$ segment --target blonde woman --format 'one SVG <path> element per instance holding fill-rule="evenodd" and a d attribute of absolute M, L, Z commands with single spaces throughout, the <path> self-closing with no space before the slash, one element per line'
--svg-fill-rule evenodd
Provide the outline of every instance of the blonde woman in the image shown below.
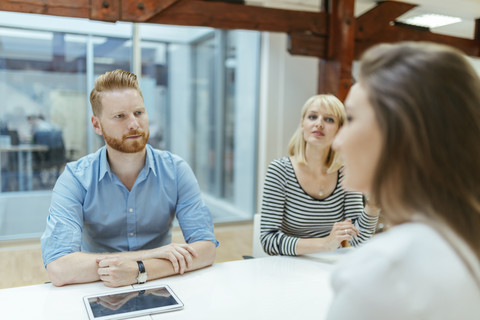
<path fill-rule="evenodd" d="M 332 277 L 335 295 L 328 319 L 478 319 L 480 314 L 480 78 L 460 52 L 449 47 L 419 42 L 377 46 L 367 51 L 362 59 L 358 81 L 351 90 L 346 101 L 348 120 L 334 141 L 334 147 L 342 153 L 346 171 L 345 186 L 368 194 L 383 210 L 382 216 L 392 227 L 340 262 Z"/>
<path fill-rule="evenodd" d="M 351 245 L 356 246 L 372 236 L 378 220 L 378 210 L 369 210 L 369 214 L 365 212 L 361 193 L 346 192 L 341 185 L 344 176 L 338 154 L 331 148 L 334 138 L 345 121 L 345 112 L 343 104 L 333 95 L 316 95 L 307 100 L 301 111 L 301 121 L 288 146 L 288 156 L 273 161 L 269 166 L 265 180 L 261 216 L 261 241 L 265 252 L 271 255 L 298 255 L 336 250 L 341 246 L 342 241 L 349 241 Z"/>

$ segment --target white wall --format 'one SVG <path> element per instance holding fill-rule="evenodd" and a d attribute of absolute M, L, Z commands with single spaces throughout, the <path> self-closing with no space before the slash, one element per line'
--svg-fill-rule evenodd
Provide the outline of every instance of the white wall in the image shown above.
<path fill-rule="evenodd" d="M 265 174 L 269 163 L 273 160 L 286 155 L 287 144 L 300 122 L 300 110 L 306 100 L 317 92 L 318 59 L 309 57 L 293 56 L 287 52 L 287 35 L 278 33 L 262 33 L 262 39 L 260 85 L 259 122 L 258 162 L 257 179 L 257 212 L 260 208 Z"/>
<path fill-rule="evenodd" d="M 479 75 L 480 75 L 480 58 L 476 58 L 468 57 L 469 62 L 470 61 L 472 65 Z"/>

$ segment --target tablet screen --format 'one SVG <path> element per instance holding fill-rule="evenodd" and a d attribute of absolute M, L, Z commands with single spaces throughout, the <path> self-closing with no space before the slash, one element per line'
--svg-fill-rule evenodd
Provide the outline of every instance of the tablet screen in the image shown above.
<path fill-rule="evenodd" d="M 175 310 L 183 307 L 182 303 L 174 294 L 168 286 L 164 286 L 155 287 L 130 289 L 117 292 L 93 295 L 84 297 L 84 299 L 90 319 L 118 319 Z"/>

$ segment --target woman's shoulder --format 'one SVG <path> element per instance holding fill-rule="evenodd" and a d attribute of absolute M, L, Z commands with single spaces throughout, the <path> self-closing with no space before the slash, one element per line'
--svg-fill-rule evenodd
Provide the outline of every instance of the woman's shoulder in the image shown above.
<path fill-rule="evenodd" d="M 282 169 L 284 170 L 292 167 L 291 161 L 290 161 L 289 157 L 285 156 L 284 157 L 278 158 L 270 162 L 269 167 L 272 167 Z"/>
<path fill-rule="evenodd" d="M 468 272 L 463 263 L 456 253 L 443 237 L 432 227 L 423 223 L 415 223 L 411 222 L 396 226 L 385 232 L 375 236 L 358 249 L 342 260 L 338 267 L 338 271 L 344 270 L 350 273 L 352 265 L 359 273 L 370 274 L 374 277 L 384 277 L 386 282 L 391 281 L 395 283 L 402 281 L 405 285 L 419 283 L 434 283 L 441 280 L 445 284 L 452 282 L 461 282 Z"/>
<path fill-rule="evenodd" d="M 293 172 L 293 168 L 288 157 L 283 157 L 273 160 L 269 165 L 267 171 L 266 179 L 269 180 L 273 179 L 278 181 L 277 182 L 283 181 L 282 182 L 288 181 L 287 180 L 292 176 Z"/>
<path fill-rule="evenodd" d="M 451 247 L 436 230 L 429 226 L 421 223 L 405 223 L 376 236 L 357 249 L 339 262 L 332 276 L 332 284 L 336 291 L 340 291 L 353 295 L 365 293 L 365 288 L 369 288 L 369 293 L 363 298 L 368 300 L 373 295 L 376 301 L 382 304 L 386 303 L 392 306 L 392 310 L 406 306 L 421 303 L 418 307 L 418 312 L 433 312 L 432 307 L 441 307 L 444 301 L 456 300 L 455 296 L 464 296 L 466 291 L 470 295 L 464 302 L 463 307 L 468 308 L 473 306 L 473 301 L 480 298 L 480 293 L 467 269 L 461 260 Z M 408 313 L 415 310 L 404 310 Z"/>
<path fill-rule="evenodd" d="M 271 160 L 271 164 L 279 164 L 283 165 L 290 164 L 291 166 L 291 162 L 289 157 L 287 156 L 283 156 L 283 157 L 275 159 L 272 162 Z"/>
<path fill-rule="evenodd" d="M 409 261 L 413 258 L 423 259 L 427 255 L 444 251 L 451 251 L 449 246 L 445 242 L 441 236 L 431 227 L 425 224 L 412 222 L 399 225 L 392 228 L 386 232 L 377 235 L 366 243 L 365 245 L 354 252 L 351 257 L 353 259 L 360 259 L 369 258 L 372 256 L 391 261 L 391 263 L 396 263 L 402 261 Z"/>

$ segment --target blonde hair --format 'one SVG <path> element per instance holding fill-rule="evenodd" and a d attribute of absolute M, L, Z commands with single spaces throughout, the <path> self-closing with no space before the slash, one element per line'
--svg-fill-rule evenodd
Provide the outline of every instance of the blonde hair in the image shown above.
<path fill-rule="evenodd" d="M 116 70 L 102 74 L 96 79 L 94 87 L 90 95 L 90 102 L 92 107 L 92 111 L 95 116 L 100 116 L 102 109 L 102 93 L 110 91 L 117 89 L 132 89 L 137 90 L 143 100 L 143 96 L 138 83 L 137 76 L 134 74 L 120 69 L 116 69 Z"/>
<path fill-rule="evenodd" d="M 453 48 L 437 44 L 416 42 L 406 42 L 397 44 L 376 46 L 366 52 L 361 61 L 359 83 L 366 90 L 383 137 L 382 153 L 378 161 L 370 196 L 383 210 L 385 219 L 394 225 L 410 221 L 415 214 L 420 214 L 433 223 L 444 223 L 468 244 L 480 260 L 480 78 L 461 52 Z"/>
<path fill-rule="evenodd" d="M 288 154 L 294 158 L 299 164 L 307 164 L 306 155 L 306 142 L 304 138 L 302 127 L 301 125 L 310 106 L 315 105 L 320 105 L 325 107 L 329 113 L 330 113 L 335 117 L 339 124 L 339 128 L 341 128 L 345 122 L 346 116 L 344 105 L 342 103 L 338 98 L 331 94 L 319 94 L 311 97 L 306 101 L 301 110 L 300 125 L 292 136 L 288 145 Z M 340 159 L 338 153 L 330 147 L 329 153 L 325 164 L 327 167 L 327 172 L 329 173 L 337 171 L 341 168 L 343 164 Z"/>

